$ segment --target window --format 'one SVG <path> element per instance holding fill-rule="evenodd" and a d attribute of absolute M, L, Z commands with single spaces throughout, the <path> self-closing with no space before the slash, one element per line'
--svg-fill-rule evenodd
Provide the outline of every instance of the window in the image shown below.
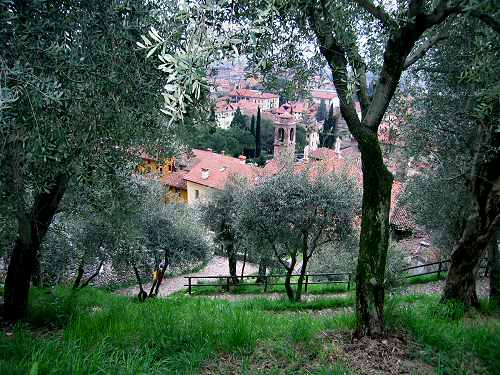
<path fill-rule="evenodd" d="M 290 142 L 294 142 L 294 129 L 292 129 L 294 128 L 290 129 Z"/>
<path fill-rule="evenodd" d="M 278 138 L 280 142 L 284 142 L 285 134 L 284 130 L 283 128 L 279 128 L 278 131 Z"/>
<path fill-rule="evenodd" d="M 199 190 L 195 190 L 195 199 L 199 199 Z"/>

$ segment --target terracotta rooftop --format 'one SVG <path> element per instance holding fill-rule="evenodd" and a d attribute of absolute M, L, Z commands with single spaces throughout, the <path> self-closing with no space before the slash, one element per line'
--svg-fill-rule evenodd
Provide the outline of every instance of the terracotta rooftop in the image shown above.
<path fill-rule="evenodd" d="M 255 98 L 260 99 L 275 99 L 279 98 L 279 96 L 275 94 L 263 92 L 260 92 L 256 90 L 242 89 L 236 89 L 236 90 L 231 91 L 230 96 L 243 97 Z"/>
<path fill-rule="evenodd" d="M 257 112 L 259 105 L 256 103 L 251 102 L 247 100 L 240 100 L 235 106 L 238 108 L 247 115 L 252 115 L 250 114 L 258 113 Z"/>
<path fill-rule="evenodd" d="M 166 176 L 162 177 L 160 181 L 164 184 L 170 186 L 182 189 L 186 189 L 186 182 L 184 178 L 184 176 L 189 172 L 185 170 L 180 170 L 182 171 L 176 171 Z"/>
<path fill-rule="evenodd" d="M 228 103 L 225 101 L 220 101 L 216 103 L 216 106 L 215 111 L 219 113 L 226 112 L 236 111 L 236 106 L 232 103 Z"/>
<path fill-rule="evenodd" d="M 416 224 L 411 214 L 406 206 L 402 204 L 400 198 L 404 191 L 404 183 L 394 180 L 391 193 L 391 204 L 390 223 L 394 229 L 401 231 L 411 231 L 416 228 Z"/>
<path fill-rule="evenodd" d="M 188 173 L 183 176 L 184 180 L 199 184 L 205 186 L 220 190 L 223 189 L 229 177 L 233 175 L 239 175 L 244 176 L 250 180 L 254 180 L 257 174 L 257 167 L 245 163 L 241 160 L 236 158 L 215 153 L 211 151 L 199 150 L 195 149 L 193 151 L 199 161 L 198 163 L 194 165 Z"/>
<path fill-rule="evenodd" d="M 338 158 L 338 156 L 335 150 L 328 148 L 324 147 L 320 147 L 310 152 L 309 156 L 311 159 L 324 160 L 328 160 Z"/>
<path fill-rule="evenodd" d="M 313 98 L 323 100 L 331 100 L 335 98 L 337 98 L 337 94 L 335 92 L 327 91 L 316 90 L 312 90 L 311 95 Z"/>

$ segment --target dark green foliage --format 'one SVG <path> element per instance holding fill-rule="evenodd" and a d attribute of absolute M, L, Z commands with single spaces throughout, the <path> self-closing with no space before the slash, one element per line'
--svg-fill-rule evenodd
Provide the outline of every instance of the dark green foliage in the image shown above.
<path fill-rule="evenodd" d="M 295 143 L 296 141 L 296 151 L 300 153 L 303 152 L 304 148 L 306 145 L 306 131 L 302 126 L 301 128 L 300 126 L 296 128 Z"/>
<path fill-rule="evenodd" d="M 255 117 L 256 116 L 252 115 L 250 125 L 250 130 L 251 134 L 255 136 Z"/>
<path fill-rule="evenodd" d="M 325 147 L 333 149 L 335 145 L 337 134 L 336 124 L 336 120 L 334 117 L 333 105 L 331 105 L 329 110 L 328 115 L 324 122 L 322 130 L 320 134 L 320 143 L 321 147 Z"/>
<path fill-rule="evenodd" d="M 231 122 L 230 127 L 236 129 L 246 130 L 247 128 L 247 117 L 241 113 L 240 107 L 236 109 L 233 120 Z"/>
<path fill-rule="evenodd" d="M 262 148 L 261 152 L 267 152 L 267 154 L 273 154 L 274 148 L 274 134 L 275 128 L 274 124 L 271 120 L 267 119 L 262 119 L 260 131 L 261 133 L 261 142 Z"/>
<path fill-rule="evenodd" d="M 261 132 L 261 116 L 260 107 L 258 107 L 255 132 L 255 157 L 257 157 L 257 158 L 261 156 L 262 147 Z"/>
<path fill-rule="evenodd" d="M 183 130 L 180 138 L 188 145 L 193 148 L 204 149 L 210 148 L 216 152 L 224 151 L 228 155 L 237 157 L 242 154 L 250 157 L 253 153 L 254 143 L 254 137 L 248 130 L 237 128 L 222 129 L 217 127 L 199 126 Z"/>
<path fill-rule="evenodd" d="M 326 104 L 324 100 L 321 100 L 318 110 L 316 114 L 316 120 L 320 122 L 325 120 L 325 119 L 327 115 L 327 111 Z"/>

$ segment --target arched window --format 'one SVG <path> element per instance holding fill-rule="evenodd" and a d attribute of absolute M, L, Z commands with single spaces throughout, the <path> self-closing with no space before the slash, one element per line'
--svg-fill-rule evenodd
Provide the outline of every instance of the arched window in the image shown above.
<path fill-rule="evenodd" d="M 290 142 L 292 142 L 293 144 L 294 140 L 294 129 L 292 129 L 294 128 L 290 129 Z"/>
<path fill-rule="evenodd" d="M 279 128 L 278 131 L 278 138 L 280 142 L 284 142 L 285 134 L 284 130 L 283 128 Z"/>

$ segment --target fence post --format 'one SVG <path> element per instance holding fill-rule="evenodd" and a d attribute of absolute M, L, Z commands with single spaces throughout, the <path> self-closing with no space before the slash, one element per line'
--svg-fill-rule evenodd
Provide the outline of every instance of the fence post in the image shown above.
<path fill-rule="evenodd" d="M 264 277 L 265 282 L 264 280 L 264 292 L 267 292 L 268 284 L 268 277 L 266 274 Z"/>
<path fill-rule="evenodd" d="M 347 287 L 348 291 L 350 290 L 351 280 L 351 275 L 349 272 L 348 277 L 348 283 Z"/>
<path fill-rule="evenodd" d="M 188 277 L 188 288 L 189 294 L 190 296 L 192 292 L 192 288 L 191 277 Z"/>
<path fill-rule="evenodd" d="M 308 285 L 308 275 L 306 275 L 305 289 L 305 293 L 307 293 Z"/>
<path fill-rule="evenodd" d="M 440 277 L 442 267 L 442 263 L 440 260 L 438 270 L 438 279 L 439 281 Z"/>

